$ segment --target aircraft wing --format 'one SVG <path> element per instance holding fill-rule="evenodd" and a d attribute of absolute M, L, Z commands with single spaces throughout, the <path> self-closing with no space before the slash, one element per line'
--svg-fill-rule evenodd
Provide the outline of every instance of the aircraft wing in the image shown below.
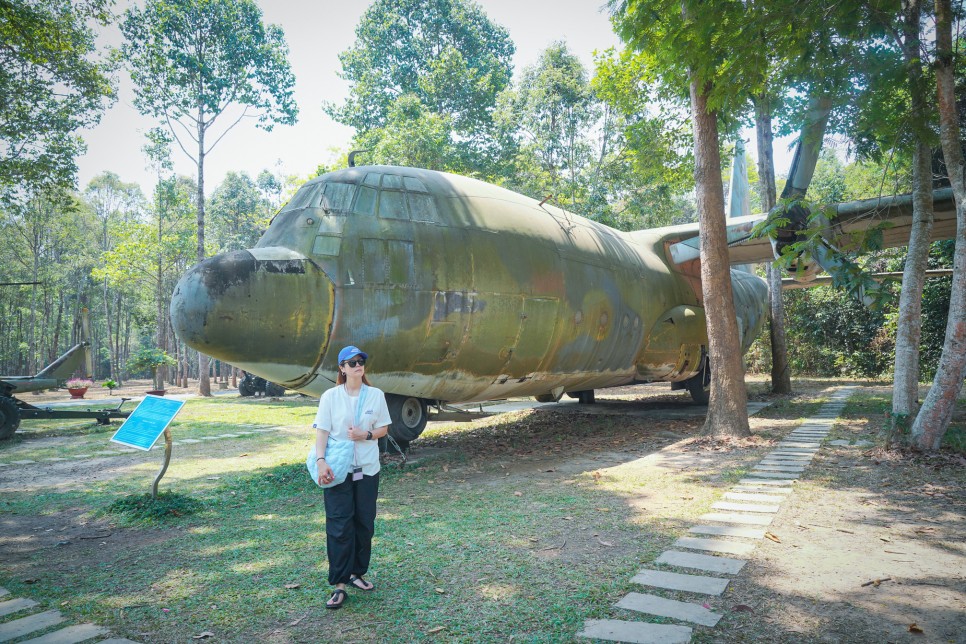
<path fill-rule="evenodd" d="M 912 195 L 906 194 L 896 196 L 847 202 L 832 207 L 823 236 L 831 245 L 843 251 L 856 247 L 855 235 L 884 223 L 882 247 L 898 247 L 908 244 L 912 221 Z M 744 264 L 771 261 L 774 257 L 771 242 L 767 237 L 751 238 L 752 229 L 767 216 L 759 214 L 727 220 L 727 229 L 730 259 L 732 264 Z M 699 258 L 699 240 L 696 225 L 685 225 L 662 230 L 671 260 L 677 265 Z M 934 191 L 934 222 L 931 235 L 932 241 L 954 238 L 956 233 L 956 210 L 951 187 Z"/>

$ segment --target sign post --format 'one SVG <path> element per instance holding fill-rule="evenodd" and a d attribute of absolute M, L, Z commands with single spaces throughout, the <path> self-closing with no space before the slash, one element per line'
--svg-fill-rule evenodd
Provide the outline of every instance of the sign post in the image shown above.
<path fill-rule="evenodd" d="M 114 442 L 145 451 L 149 451 L 162 433 L 165 437 L 165 451 L 164 462 L 152 485 L 152 498 L 156 498 L 158 483 L 165 473 L 169 464 L 172 448 L 171 434 L 168 427 L 186 402 L 149 395 L 144 399 L 125 421 L 110 440 Z"/>

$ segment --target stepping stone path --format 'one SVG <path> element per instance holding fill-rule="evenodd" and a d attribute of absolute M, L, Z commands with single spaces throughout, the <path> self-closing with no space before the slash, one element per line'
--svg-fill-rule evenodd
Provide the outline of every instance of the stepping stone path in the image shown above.
<path fill-rule="evenodd" d="M 793 492 L 793 485 L 817 452 L 852 392 L 851 387 L 836 390 L 815 415 L 788 435 L 724 496 L 725 500 L 712 503 L 712 509 L 720 511 L 701 515 L 700 520 L 709 523 L 691 527 L 688 533 L 710 537 L 683 536 L 653 561 L 662 568 L 644 568 L 630 581 L 652 589 L 695 594 L 694 601 L 673 600 L 656 594 L 631 592 L 619 601 L 614 607 L 656 618 L 714 627 L 723 615 L 704 607 L 701 595 L 722 595 L 731 579 L 723 575 L 737 575 L 746 563 L 744 559 L 691 552 L 695 550 L 746 557 L 751 554 L 783 502 Z M 687 625 L 613 619 L 585 620 L 583 630 L 576 636 L 592 639 L 648 644 L 671 644 L 691 642 L 692 628 Z M 687 572 L 676 572 L 665 567 L 673 567 Z M 693 574 L 696 570 L 711 574 Z"/>
<path fill-rule="evenodd" d="M 23 598 L 8 599 L 10 592 L 0 587 L 0 627 L 0 643 L 18 639 L 18 644 L 76 644 L 109 635 L 109 629 L 91 623 L 62 626 L 66 619 L 58 610 L 38 610 L 38 603 L 34 600 Z M 121 638 L 97 639 L 98 644 L 139 644 L 130 640 Z M 29 636 L 33 636 L 28 639 L 20 639 Z"/>

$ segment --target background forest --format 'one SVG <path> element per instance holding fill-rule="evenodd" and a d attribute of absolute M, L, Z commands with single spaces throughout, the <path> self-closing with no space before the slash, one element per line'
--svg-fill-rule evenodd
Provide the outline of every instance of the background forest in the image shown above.
<path fill-rule="evenodd" d="M 516 71 L 511 62 L 515 44 L 479 5 L 461 0 L 376 0 L 357 26 L 355 44 L 340 55 L 343 76 L 351 86 L 345 102 L 321 106 L 331 118 L 356 130 L 351 147 L 294 177 L 266 167 L 258 176 L 231 172 L 213 189 L 204 185 L 205 132 L 226 99 L 258 109 L 261 128 L 292 121 L 300 111 L 317 114 L 319 105 L 292 105 L 284 35 L 278 26 L 262 24 L 258 5 L 250 0 L 180 0 L 168 4 L 210 21 L 205 38 L 232 64 L 258 77 L 241 87 L 211 78 L 212 96 L 201 97 L 157 71 L 164 61 L 195 54 L 189 43 L 152 50 L 174 26 L 163 21 L 161 2 L 121 11 L 105 0 L 71 3 L 37 0 L 0 5 L 4 41 L 2 94 L 19 97 L 0 108 L 0 374 L 33 374 L 78 340 L 81 309 L 88 309 L 97 380 L 146 376 L 127 368 L 131 356 L 141 349 L 161 348 L 178 361 L 166 381 L 198 378 L 199 357 L 179 343 L 169 328 L 167 309 L 177 279 L 200 257 L 253 246 L 275 213 L 305 180 L 346 165 L 350 149 L 366 150 L 356 162 L 417 166 L 459 173 L 490 181 L 626 231 L 696 221 L 689 98 L 666 91 L 649 74 L 646 56 L 633 50 L 600 52 L 588 70 L 562 40 L 547 48 L 535 64 Z M 849 43 L 854 55 L 849 103 L 836 121 L 808 193 L 812 201 L 822 203 L 875 197 L 911 190 L 911 158 L 888 106 L 902 67 L 902 52 L 880 35 L 898 16 L 859 12 L 858 19 L 882 23 Z M 889 377 L 892 367 L 899 289 L 874 311 L 831 287 L 791 291 L 784 295 L 789 358 L 795 375 Z M 139 88 L 137 107 L 163 125 L 144 138 L 144 163 L 157 177 L 153 186 L 138 186 L 106 171 L 83 186 L 76 185 L 76 157 L 84 148 L 76 129 L 94 123 L 113 99 L 120 74 L 128 74 Z M 942 346 L 951 279 L 928 281 L 923 298 L 922 379 L 932 378 Z M 801 125 L 800 89 L 790 88 L 773 100 L 776 135 L 795 131 Z M 754 125 L 754 104 L 748 99 L 745 112 L 725 115 L 723 157 L 728 158 L 742 130 Z M 120 51 L 97 48 L 97 29 L 119 19 L 128 40 Z M 904 250 L 876 252 L 861 259 L 870 271 L 902 270 Z M 770 369 L 768 338 L 764 334 L 747 358 L 750 370 Z M 171 169 L 171 154 L 187 154 L 199 167 L 198 177 L 177 176 Z M 952 241 L 933 244 L 929 267 L 950 267 Z M 220 25 L 211 17 L 215 8 L 236 18 Z M 244 58 L 247 51 L 271 52 L 264 59 Z M 170 83 L 162 98 L 149 92 Z M 757 172 L 750 170 L 752 189 L 757 191 Z M 205 100 L 213 107 L 190 111 Z"/>

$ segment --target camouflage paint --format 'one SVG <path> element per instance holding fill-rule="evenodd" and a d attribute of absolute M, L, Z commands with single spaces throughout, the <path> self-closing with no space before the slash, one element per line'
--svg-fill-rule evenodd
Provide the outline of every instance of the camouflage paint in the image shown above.
<path fill-rule="evenodd" d="M 172 322 L 180 337 L 190 346 L 273 381 L 318 396 L 335 378 L 337 352 L 343 345 L 356 344 L 370 353 L 369 378 L 387 392 L 442 401 L 465 401 L 586 390 L 652 380 L 681 381 L 696 374 L 707 338 L 699 288 L 691 266 L 675 266 L 669 259 L 669 246 L 682 238 L 665 230 L 624 233 L 504 189 L 465 177 L 411 168 L 375 166 L 343 169 L 308 182 L 275 219 L 255 248 L 214 257 L 192 268 L 179 283 L 171 303 Z M 767 289 L 762 279 L 732 271 L 743 348 L 748 347 L 765 319 Z"/>

